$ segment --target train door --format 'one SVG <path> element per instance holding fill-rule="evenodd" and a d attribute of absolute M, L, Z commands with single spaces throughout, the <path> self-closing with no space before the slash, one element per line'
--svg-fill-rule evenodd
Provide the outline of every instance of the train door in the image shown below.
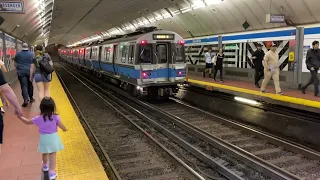
<path fill-rule="evenodd" d="M 98 54 L 99 52 L 98 56 L 98 60 L 99 66 L 98 65 L 100 71 L 102 67 L 101 67 L 102 53 L 103 46 L 99 46 L 99 49 Z"/>
<path fill-rule="evenodd" d="M 116 64 L 116 61 L 118 57 L 118 46 L 120 45 L 114 45 L 113 50 L 113 57 L 112 61 L 114 73 L 115 75 L 119 74 L 117 72 Z"/>
<path fill-rule="evenodd" d="M 157 59 L 156 57 L 157 63 L 156 61 L 157 77 L 157 81 L 168 82 L 169 80 L 169 64 L 172 63 L 172 59 L 170 55 L 171 53 L 170 43 L 161 42 L 156 44 L 156 51 Z"/>

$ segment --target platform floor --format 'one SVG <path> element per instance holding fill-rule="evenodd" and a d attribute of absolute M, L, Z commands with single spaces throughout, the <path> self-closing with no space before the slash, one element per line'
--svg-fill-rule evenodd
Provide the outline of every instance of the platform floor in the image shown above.
<path fill-rule="evenodd" d="M 205 86 L 206 88 L 210 87 L 214 89 L 219 91 L 228 93 L 229 92 L 235 92 L 244 94 L 257 96 L 269 98 L 273 100 L 278 101 L 285 102 L 289 104 L 293 104 L 311 107 L 312 108 L 320 108 L 320 97 L 315 97 L 312 92 L 306 92 L 306 94 L 302 94 L 301 91 L 293 89 L 288 89 L 282 88 L 284 95 L 276 95 L 275 90 L 273 85 L 269 85 L 266 89 L 266 93 L 261 93 L 259 88 L 255 87 L 254 83 L 239 81 L 230 80 L 226 80 L 222 84 L 219 80 L 219 78 L 215 81 L 209 77 L 204 78 L 200 75 L 192 75 L 188 74 L 188 80 L 187 80 L 190 84 L 198 86 Z"/>
<path fill-rule="evenodd" d="M 57 111 L 69 131 L 65 132 L 59 130 L 59 134 L 66 149 L 58 153 L 57 158 L 57 170 L 58 176 L 57 180 L 92 180 L 90 179 L 109 180 L 102 165 L 77 117 L 73 108 L 55 73 L 51 85 L 51 94 L 57 105 Z M 4 122 L 5 126 L 4 133 L 4 139 L 3 150 L 0 156 L 0 180 L 41 180 L 41 155 L 37 151 L 37 147 L 39 135 L 36 126 L 30 125 L 26 125 L 19 121 L 13 113 L 13 108 L 5 108 L 6 112 L 4 116 Z M 31 118 L 39 114 L 39 103 L 35 87 L 35 96 L 36 102 L 26 108 L 23 108 L 24 116 Z M 18 82 L 12 85 L 12 87 L 16 93 L 21 103 L 22 101 L 20 87 Z"/>

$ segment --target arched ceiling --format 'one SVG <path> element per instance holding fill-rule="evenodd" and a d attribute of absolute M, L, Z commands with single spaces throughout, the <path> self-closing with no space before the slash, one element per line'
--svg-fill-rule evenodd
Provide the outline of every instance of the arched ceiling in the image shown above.
<path fill-rule="evenodd" d="M 318 23 L 320 22 L 320 5 L 319 0 L 178 0 L 86 0 L 78 1 L 72 0 L 68 1 L 62 0 L 56 0 L 54 8 L 52 26 L 49 43 L 60 43 L 66 45 L 85 40 L 87 41 L 103 38 L 117 34 L 121 34 L 131 32 L 138 26 L 155 26 L 161 29 L 171 30 L 181 34 L 184 38 L 244 31 L 242 24 L 246 21 L 250 24 L 249 30 L 267 29 L 276 27 L 287 26 L 287 24 L 266 23 L 266 14 L 283 14 L 295 25 Z"/>
<path fill-rule="evenodd" d="M 31 44 L 40 44 L 44 42 L 49 36 L 52 17 L 52 13 L 53 5 L 54 4 L 53 0 L 24 0 L 24 8 L 25 14 L 4 13 L 0 13 L 0 16 L 5 19 L 4 23 L 0 26 L 1 29 L 19 39 Z"/>

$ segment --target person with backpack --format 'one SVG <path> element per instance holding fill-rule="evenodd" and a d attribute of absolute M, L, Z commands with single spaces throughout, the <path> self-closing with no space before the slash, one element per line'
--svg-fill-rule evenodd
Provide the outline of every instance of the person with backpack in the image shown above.
<path fill-rule="evenodd" d="M 31 66 L 30 71 L 30 78 L 31 82 L 33 79 L 35 80 L 39 95 L 39 99 L 40 101 L 45 97 L 50 97 L 50 91 L 49 86 L 52 78 L 51 74 L 53 71 L 53 63 L 51 58 L 49 54 L 48 53 L 44 53 L 43 47 L 40 45 L 36 45 L 35 57 Z"/>

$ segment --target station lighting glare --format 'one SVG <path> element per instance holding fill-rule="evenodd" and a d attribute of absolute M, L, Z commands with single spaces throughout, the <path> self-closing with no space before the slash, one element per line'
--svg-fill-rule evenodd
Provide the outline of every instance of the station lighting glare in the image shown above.
<path fill-rule="evenodd" d="M 104 32 L 101 32 L 102 36 L 100 37 L 110 37 L 117 34 L 123 34 L 127 32 L 125 31 L 134 31 L 137 27 L 150 24 L 155 22 L 156 21 L 162 20 L 168 18 L 191 11 L 196 9 L 201 8 L 212 5 L 221 3 L 225 0 L 192 0 L 190 6 L 179 9 L 180 10 L 171 11 L 171 14 L 170 14 L 162 9 L 156 12 L 154 12 L 144 17 L 141 17 L 131 22 L 127 22 L 117 27 L 112 28 Z M 75 44 L 67 45 L 67 47 L 71 47 L 75 45 L 76 44 L 80 44 L 94 41 L 98 39 L 100 39 L 95 36 L 96 35 L 92 36 L 74 43 Z M 39 0 L 42 1 L 44 0 Z"/>
<path fill-rule="evenodd" d="M 260 104 L 256 101 L 244 98 L 240 97 L 235 97 L 234 99 L 241 102 L 253 105 L 258 105 Z"/>

